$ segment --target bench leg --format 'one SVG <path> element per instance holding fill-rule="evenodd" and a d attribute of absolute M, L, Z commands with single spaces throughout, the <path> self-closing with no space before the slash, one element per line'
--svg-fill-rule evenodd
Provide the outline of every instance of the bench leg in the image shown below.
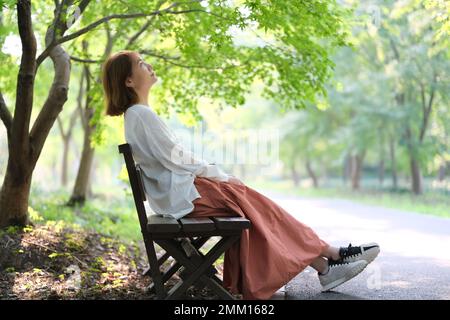
<path fill-rule="evenodd" d="M 209 276 L 211 277 L 211 278 L 221 286 L 223 286 L 223 281 L 219 278 L 216 276 L 217 270 L 214 266 L 210 266 L 214 269 L 215 272 Z M 203 258 L 206 256 L 201 252 L 199 250 L 198 252 L 201 256 Z M 204 288 L 199 288 L 202 289 Z"/>
<path fill-rule="evenodd" d="M 162 275 L 159 267 L 155 249 L 153 239 L 149 238 L 145 240 L 145 244 L 151 271 L 152 281 L 153 281 L 156 294 L 159 299 L 164 299 L 166 296 L 166 292 L 164 288 L 164 283 L 162 280 Z"/>
<path fill-rule="evenodd" d="M 240 234 L 231 236 L 224 237 L 217 243 L 213 247 L 204 258 L 200 264 L 195 264 L 183 253 L 182 249 L 169 240 L 160 240 L 157 242 L 179 262 L 189 270 L 190 274 L 187 279 L 176 284 L 168 293 L 165 299 L 176 299 L 183 295 L 186 291 L 195 281 L 200 280 L 204 283 L 210 285 L 211 289 L 213 290 L 223 298 L 229 299 L 233 299 L 232 295 L 222 287 L 219 288 L 219 283 L 204 274 L 208 269 L 220 256 L 224 252 L 235 242 L 240 238 Z"/>
<path fill-rule="evenodd" d="M 165 284 L 179 269 L 182 265 L 180 263 L 176 262 L 162 275 L 162 283 Z M 150 293 L 155 293 L 155 284 L 156 283 L 152 282 L 147 289 L 147 292 Z"/>
<path fill-rule="evenodd" d="M 212 279 L 217 283 L 222 286 L 222 280 L 217 277 L 216 275 L 218 271 L 217 270 L 212 264 L 208 269 L 206 273 L 206 275 Z M 198 251 L 197 252 L 198 256 L 195 256 L 190 258 L 194 264 L 198 265 L 201 263 L 205 256 L 202 252 Z M 185 268 L 184 269 L 180 274 L 180 278 L 184 280 L 190 275 L 189 270 Z M 207 285 L 207 284 L 201 281 L 198 283 L 193 284 L 196 286 L 199 291 L 203 290 Z"/>
<path fill-rule="evenodd" d="M 210 274 L 210 278 L 216 283 L 209 282 L 209 283 L 205 285 L 212 290 L 214 292 L 220 297 L 222 297 L 224 296 L 222 291 L 226 289 L 223 288 L 223 281 L 215 275 L 215 273 L 211 275 Z M 205 256 L 202 252 L 198 251 L 199 254 L 204 258 Z M 226 299 L 230 298 L 228 296 L 224 298 Z M 228 291 L 226 291 L 226 294 L 229 295 Z M 202 288 L 199 289 L 203 289 L 204 285 Z M 215 270 L 216 272 L 218 271 L 216 270 Z M 219 291 L 219 292 L 217 291 L 218 289 Z M 233 299 L 235 299 L 234 296 Z M 215 269 L 213 266 L 212 267 Z"/>
<path fill-rule="evenodd" d="M 170 256 L 167 252 L 159 258 L 158 259 L 158 265 L 161 266 Z M 145 276 L 150 276 L 151 270 L 151 269 L 149 266 L 143 273 L 142 275 Z"/>
<path fill-rule="evenodd" d="M 165 284 L 182 266 L 180 263 L 176 262 L 162 275 L 162 283 Z M 199 237 L 196 239 L 191 239 L 192 243 L 201 255 L 203 255 L 199 250 L 208 240 L 211 237 Z M 163 256 L 158 259 L 158 264 L 159 266 L 163 264 L 171 255 L 167 252 L 163 255 Z M 155 293 L 155 283 L 151 283 L 147 290 L 148 293 Z M 151 270 L 150 266 L 144 273 L 144 275 L 150 275 L 151 271 Z M 219 281 L 221 280 L 216 277 Z"/>
<path fill-rule="evenodd" d="M 222 287 L 222 282 L 214 274 L 212 279 L 211 276 L 206 277 L 204 273 L 200 276 L 199 282 L 207 286 L 220 297 L 223 299 L 235 299 L 226 289 Z M 234 239 L 223 239 L 212 248 L 209 253 L 205 256 L 205 260 L 202 264 L 210 265 L 222 254 L 222 250 L 224 251 L 240 238 L 239 236 Z M 180 291 L 187 290 L 183 286 L 187 288 L 196 280 L 197 275 L 195 274 L 191 274 L 190 278 L 182 283 L 179 283 L 179 287 L 178 290 Z M 176 294 L 169 291 L 167 299 L 176 299 Z M 208 259 L 208 255 L 212 255 L 211 254 L 216 256 L 212 260 Z M 196 273 L 198 274 L 201 272 L 197 269 Z M 176 292 L 177 288 L 173 288 L 173 291 Z"/>

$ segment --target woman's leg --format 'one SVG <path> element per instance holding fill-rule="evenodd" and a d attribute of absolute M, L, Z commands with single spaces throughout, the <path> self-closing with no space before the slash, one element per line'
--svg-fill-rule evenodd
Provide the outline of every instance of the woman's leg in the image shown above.
<path fill-rule="evenodd" d="M 318 257 L 309 265 L 317 271 L 321 273 L 325 273 L 328 269 L 328 259 L 336 260 L 340 260 L 341 258 L 339 251 L 339 248 L 335 247 L 334 247 L 330 245 L 326 248 L 320 253 L 320 257 Z"/>
<path fill-rule="evenodd" d="M 322 257 L 319 257 L 312 261 L 313 262 L 309 265 L 313 268 L 320 273 L 325 273 L 328 269 L 328 260 Z"/>
<path fill-rule="evenodd" d="M 315 266 L 322 271 L 326 271 L 328 263 L 325 258 L 317 259 L 324 255 L 333 255 L 333 249 L 324 241 L 309 227 L 299 221 L 274 202 L 257 191 L 246 186 L 233 185 L 226 182 L 217 182 L 206 179 L 196 179 L 195 184 L 202 197 L 194 201 L 195 210 L 187 216 L 196 217 L 234 215 L 245 217 L 252 222 L 251 228 L 243 231 L 240 241 L 226 252 L 224 262 L 224 286 L 231 289 L 233 293 L 237 292 L 242 293 L 245 299 L 268 299 L 279 289 L 309 265 Z"/>
<path fill-rule="evenodd" d="M 349 247 L 346 252 L 350 254 L 348 261 L 342 264 L 330 264 L 330 260 L 341 260 L 340 248 L 333 247 L 323 240 L 308 226 L 300 222 L 278 205 L 268 198 L 254 190 L 246 186 L 233 185 L 225 182 L 217 182 L 206 179 L 196 179 L 195 184 L 202 197 L 194 201 L 196 209 L 188 216 L 197 217 L 238 215 L 248 218 L 252 223 L 251 228 L 243 231 L 240 242 L 235 244 L 225 253 L 223 282 L 225 287 L 229 288 L 233 293 L 242 293 L 245 299 L 267 299 L 296 275 L 309 265 L 319 272 L 320 282 L 324 290 L 329 290 L 347 281 L 361 272 L 367 265 L 366 259 L 372 261 L 379 251 L 378 245 L 373 244 L 357 247 Z M 253 263 L 258 260 L 262 263 Z"/>
<path fill-rule="evenodd" d="M 321 252 L 321 256 L 324 257 L 326 257 L 328 259 L 338 260 L 340 259 L 339 248 L 331 246 L 329 246 Z"/>

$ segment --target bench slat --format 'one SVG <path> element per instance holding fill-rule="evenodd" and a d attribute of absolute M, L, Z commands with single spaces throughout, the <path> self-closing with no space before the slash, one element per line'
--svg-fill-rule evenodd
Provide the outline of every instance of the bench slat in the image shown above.
<path fill-rule="evenodd" d="M 251 224 L 249 220 L 245 218 L 241 217 L 211 217 L 211 219 L 215 222 L 217 230 L 240 230 L 249 228 Z"/>
<path fill-rule="evenodd" d="M 212 231 L 216 229 L 215 223 L 209 218 L 183 218 L 178 221 L 181 223 L 182 229 L 185 232 L 210 231 Z"/>
<path fill-rule="evenodd" d="M 149 216 L 148 219 L 147 230 L 151 233 L 172 233 L 181 231 L 181 227 L 177 220 L 175 218 L 158 216 Z"/>

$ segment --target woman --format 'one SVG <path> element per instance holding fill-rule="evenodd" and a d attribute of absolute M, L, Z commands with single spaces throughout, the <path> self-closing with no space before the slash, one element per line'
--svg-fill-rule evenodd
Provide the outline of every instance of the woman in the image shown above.
<path fill-rule="evenodd" d="M 233 176 L 226 174 L 217 166 L 196 158 L 188 151 L 183 149 L 167 126 L 149 106 L 148 97 L 150 89 L 158 80 L 152 66 L 143 61 L 139 54 L 131 51 L 121 51 L 109 57 L 104 66 L 103 73 L 103 82 L 106 99 L 106 114 L 112 116 L 124 115 L 126 141 L 131 145 L 135 160 L 142 170 L 144 186 L 151 208 L 155 213 L 179 218 L 184 217 L 233 216 L 239 215 L 252 221 L 252 228 L 243 231 L 240 241 L 225 252 L 223 284 L 232 294 L 242 294 L 243 299 L 268 299 L 279 289 L 309 265 L 318 271 L 318 276 L 324 292 L 334 288 L 359 274 L 379 254 L 379 246 L 375 243 L 337 248 L 320 239 L 312 229 L 300 222 L 271 200 L 249 187 Z"/>

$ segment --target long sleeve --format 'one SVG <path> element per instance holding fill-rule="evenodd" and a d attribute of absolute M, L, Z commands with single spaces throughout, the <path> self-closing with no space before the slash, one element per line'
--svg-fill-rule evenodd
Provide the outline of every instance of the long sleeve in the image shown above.
<path fill-rule="evenodd" d="M 225 174 L 216 164 L 209 164 L 205 161 L 196 158 L 190 151 L 185 149 L 177 142 L 176 138 L 170 131 L 166 124 L 151 110 L 149 109 L 138 112 L 132 110 L 128 110 L 127 116 L 132 118 L 132 123 L 134 123 L 133 133 L 135 136 L 133 140 L 137 142 L 137 146 L 144 158 L 140 160 L 145 162 L 146 155 L 151 154 L 165 167 L 171 171 L 180 174 L 185 174 L 188 172 L 200 177 L 205 177 L 220 181 L 228 181 L 229 175 Z"/>

